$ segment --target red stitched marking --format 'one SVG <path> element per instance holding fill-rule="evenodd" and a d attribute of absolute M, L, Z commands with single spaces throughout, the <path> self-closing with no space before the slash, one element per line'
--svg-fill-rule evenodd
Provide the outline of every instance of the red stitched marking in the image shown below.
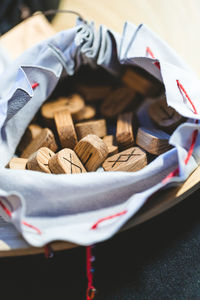
<path fill-rule="evenodd" d="M 194 114 L 197 114 L 197 111 L 192 101 L 186 91 L 183 86 L 179 81 L 180 80 L 176 80 L 178 87 L 185 95 L 188 100 L 192 106 L 193 110 L 194 110 Z"/>
<path fill-rule="evenodd" d="M 189 149 L 188 152 L 187 156 L 184 162 L 185 162 L 186 166 L 193 152 L 196 141 L 198 134 L 198 130 L 195 130 L 192 135 L 192 141 Z M 178 176 L 179 174 L 179 167 L 177 167 L 177 168 L 166 176 L 162 181 L 162 183 L 166 183 L 167 181 L 173 177 Z"/>
<path fill-rule="evenodd" d="M 87 275 L 88 285 L 86 295 L 86 300 L 90 300 L 94 299 L 95 295 L 95 291 L 96 291 L 95 287 L 93 285 L 93 280 L 92 263 L 92 246 L 87 246 L 86 249 L 86 261 Z"/>
<path fill-rule="evenodd" d="M 129 211 L 125 210 L 124 211 L 117 213 L 113 215 L 102 218 L 97 221 L 91 228 L 92 230 L 93 228 L 93 230 L 97 228 L 97 227 L 100 223 L 110 219 L 112 219 L 119 216 L 120 216 L 125 214 Z"/>
<path fill-rule="evenodd" d="M 155 58 L 155 57 L 151 49 L 149 48 L 151 47 L 146 47 L 146 51 L 154 60 Z"/>
<path fill-rule="evenodd" d="M 173 177 L 180 175 L 179 174 L 179 167 L 177 167 L 177 168 L 166 176 L 162 181 L 162 183 L 166 183 L 167 181 Z"/>
<path fill-rule="evenodd" d="M 2 202 L 3 201 L 0 201 L 0 205 L 6 214 L 11 218 L 12 217 L 12 213 L 11 212 Z"/>
<path fill-rule="evenodd" d="M 0 205 L 7 215 L 11 218 L 12 218 L 12 212 L 1 202 L 3 201 L 0 201 Z M 42 234 L 42 232 L 36 227 L 24 221 L 22 221 L 22 224 L 33 229 L 39 233 L 37 234 Z"/>
<path fill-rule="evenodd" d="M 197 138 L 198 134 L 198 130 L 197 129 L 193 132 L 191 145 L 186 158 L 185 161 L 186 166 L 193 152 L 194 148 Z"/>
<path fill-rule="evenodd" d="M 39 87 L 39 83 L 35 82 L 37 83 L 33 83 L 32 85 L 32 89 L 35 89 L 38 85 Z"/>
<path fill-rule="evenodd" d="M 30 224 L 24 221 L 22 221 L 22 224 L 26 226 L 35 230 L 35 232 L 36 230 L 38 234 L 42 234 L 43 233 L 39 230 L 41 229 L 39 229 L 33 225 Z"/>
<path fill-rule="evenodd" d="M 156 59 L 151 49 L 149 48 L 151 47 L 146 47 L 146 52 L 154 59 Z M 159 69 L 160 69 L 160 65 L 159 62 L 154 62 L 154 65 Z"/>

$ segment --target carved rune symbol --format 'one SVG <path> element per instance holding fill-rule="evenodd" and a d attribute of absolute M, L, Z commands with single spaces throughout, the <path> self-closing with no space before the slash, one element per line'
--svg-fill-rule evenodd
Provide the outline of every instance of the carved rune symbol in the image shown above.
<path fill-rule="evenodd" d="M 119 155 L 116 161 L 107 161 L 110 162 L 114 162 L 114 163 L 111 168 L 112 168 L 117 164 L 115 163 L 122 162 L 126 162 L 133 156 L 140 156 L 140 154 L 134 154 L 135 150 L 135 148 L 131 153 L 127 154 L 123 154 Z M 127 157 L 126 158 L 125 160 L 119 160 L 123 157 Z"/>
<path fill-rule="evenodd" d="M 63 157 L 63 159 L 69 162 L 71 166 L 71 175 L 72 173 L 72 166 L 74 166 L 80 170 L 80 173 L 82 173 L 82 168 L 74 163 L 72 161 L 72 156 L 70 152 L 70 160 L 66 159 L 68 158 Z"/>
<path fill-rule="evenodd" d="M 48 166 L 48 163 L 44 163 L 44 166 Z M 52 157 L 51 153 L 48 153 L 49 156 Z"/>

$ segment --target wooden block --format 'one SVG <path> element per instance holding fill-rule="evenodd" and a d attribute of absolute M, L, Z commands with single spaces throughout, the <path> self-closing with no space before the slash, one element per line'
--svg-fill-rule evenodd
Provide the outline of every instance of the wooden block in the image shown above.
<path fill-rule="evenodd" d="M 37 171 L 48 173 L 52 173 L 51 172 L 49 168 L 48 163 L 49 159 L 55 155 L 55 153 L 48 148 L 47 147 L 43 147 L 41 148 L 30 156 L 27 163 L 27 169 Z"/>
<path fill-rule="evenodd" d="M 107 145 L 108 149 L 108 156 L 114 155 L 114 154 L 118 153 L 118 146 L 117 148 L 115 137 L 112 135 L 107 135 L 109 136 L 105 136 L 103 139 L 104 143 Z"/>
<path fill-rule="evenodd" d="M 155 79 L 156 80 L 151 80 L 147 78 L 146 78 L 140 74 L 135 72 L 129 68 L 127 68 L 122 77 L 122 82 L 134 90 L 134 91 L 139 93 L 143 95 L 144 96 L 150 96 L 154 97 L 159 95 L 161 91 L 161 84 Z"/>
<path fill-rule="evenodd" d="M 0 45 L 8 52 L 9 56 L 15 59 L 20 55 L 26 50 L 41 41 L 53 36 L 56 32 L 52 25 L 48 21 L 42 14 L 38 14 L 26 19 L 26 20 L 17 25 L 2 36 L 0 38 Z M 14 41 L 18 41 L 15 44 Z"/>
<path fill-rule="evenodd" d="M 96 114 L 96 110 L 95 107 L 87 105 L 87 106 L 84 107 L 80 112 L 76 113 L 73 117 L 74 120 L 78 122 L 82 121 L 86 121 L 87 120 L 92 119 L 94 118 Z"/>
<path fill-rule="evenodd" d="M 107 158 L 103 164 L 104 165 L 102 165 L 105 171 L 122 171 L 133 172 L 137 171 L 141 169 L 147 165 L 147 157 L 145 151 L 144 151 L 138 147 L 133 147 Z"/>
<path fill-rule="evenodd" d="M 74 150 L 84 165 L 88 172 L 89 171 L 96 171 L 98 168 L 106 158 L 108 154 L 108 148 L 106 144 L 98 136 L 90 134 L 85 137 L 79 141 Z"/>
<path fill-rule="evenodd" d="M 15 157 L 13 157 L 10 161 L 6 167 L 11 169 L 15 169 L 24 170 L 26 169 L 27 159 Z"/>
<path fill-rule="evenodd" d="M 67 149 L 64 149 L 55 154 L 49 161 L 49 167 L 52 173 L 59 174 L 64 174 L 85 173 L 86 171 L 84 167 L 74 151 L 66 148 Z"/>
<path fill-rule="evenodd" d="M 77 90 L 79 91 L 82 96 L 83 94 L 84 99 L 89 102 L 93 102 L 104 99 L 108 94 L 111 91 L 112 87 L 113 86 L 107 85 L 91 85 L 81 84 L 77 86 Z"/>
<path fill-rule="evenodd" d="M 168 132 L 171 132 L 176 129 L 176 127 L 186 120 L 185 119 L 185 118 L 178 113 L 171 107 L 169 107 L 167 103 L 165 98 L 163 97 L 156 101 L 151 104 L 149 108 L 149 114 L 151 119 L 155 122 L 157 126 Z"/>
<path fill-rule="evenodd" d="M 25 148 L 21 155 L 22 158 L 30 158 L 28 157 L 42 147 L 46 147 L 53 151 L 55 153 L 58 147 L 57 146 L 53 132 L 49 129 L 48 128 L 44 128 L 39 135 L 37 135 L 35 139 L 33 139 L 31 143 Z"/>
<path fill-rule="evenodd" d="M 89 134 L 93 134 L 99 136 L 99 137 L 103 137 L 106 136 L 107 132 L 106 123 L 105 119 L 101 119 L 101 120 L 88 121 L 88 122 L 81 123 L 77 123 L 75 126 L 76 131 L 79 139 L 81 139 Z"/>
<path fill-rule="evenodd" d="M 134 141 L 133 126 L 132 127 L 133 121 L 133 113 L 131 112 L 129 113 L 127 113 L 119 115 L 117 122 L 116 137 L 117 143 L 120 149 L 125 149 L 129 148 L 134 145 Z"/>
<path fill-rule="evenodd" d="M 62 111 L 67 109 L 71 113 L 72 117 L 81 111 L 84 107 L 85 106 L 83 98 L 79 95 L 77 94 L 73 94 L 73 95 L 63 98 L 65 97 L 58 98 L 57 100 L 45 103 L 42 107 L 41 109 L 41 113 L 45 121 L 48 126 L 52 124 L 53 119 L 56 112 Z"/>
<path fill-rule="evenodd" d="M 40 133 L 42 129 L 39 125 L 35 124 L 30 124 L 27 128 L 18 146 L 18 149 L 21 153 L 36 136 Z"/>
<path fill-rule="evenodd" d="M 169 150 L 171 147 L 168 142 L 170 136 L 166 133 L 160 130 L 158 130 L 153 128 L 147 129 L 149 128 L 140 127 L 142 128 L 139 128 L 137 133 L 136 144 L 148 152 L 155 155 L 159 155 Z"/>
<path fill-rule="evenodd" d="M 112 118 L 123 112 L 126 108 L 132 101 L 136 95 L 135 91 L 127 86 L 125 85 L 121 85 L 121 86 L 111 91 L 108 95 L 104 100 L 102 104 L 100 109 L 102 115 L 108 118 Z"/>
<path fill-rule="evenodd" d="M 59 138 L 62 148 L 68 148 L 73 149 L 77 143 L 78 142 L 77 137 L 74 126 L 72 118 L 70 112 L 67 110 L 62 111 L 56 112 L 54 118 Z"/>

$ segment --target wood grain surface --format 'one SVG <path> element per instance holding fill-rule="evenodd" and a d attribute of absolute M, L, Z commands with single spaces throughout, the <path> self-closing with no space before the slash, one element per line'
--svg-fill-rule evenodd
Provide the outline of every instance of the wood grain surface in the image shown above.
<path fill-rule="evenodd" d="M 149 1 L 147 0 L 109 0 L 96 0 L 92 1 L 88 0 L 62 0 L 59 8 L 66 9 L 72 9 L 77 11 L 90 21 L 94 20 L 96 25 L 103 24 L 120 33 L 122 32 L 123 25 L 126 20 L 130 21 L 137 25 L 141 23 L 147 24 L 152 30 L 158 34 L 175 49 L 175 50 L 200 76 L 200 61 L 199 59 L 200 45 L 198 37 L 198 29 L 200 26 L 200 4 L 199 0 L 170 0 L 166 1 L 154 0 Z M 198 167 L 188 179 L 180 186 L 176 188 L 171 188 L 161 195 L 156 195 L 154 199 L 142 208 L 126 225 L 122 230 L 132 227 L 145 221 L 173 206 L 188 196 L 200 187 L 199 179 L 200 177 L 200 167 Z M 44 248 L 34 248 L 27 244 L 13 226 L 12 224 L 6 222 L 0 217 L 0 256 L 11 256 L 35 254 L 44 252 Z M 53 28 L 58 31 L 72 27 L 75 23 L 76 17 L 72 15 L 58 14 L 53 21 Z M 72 248 L 77 245 L 66 242 L 56 242 L 51 244 L 54 251 Z"/>

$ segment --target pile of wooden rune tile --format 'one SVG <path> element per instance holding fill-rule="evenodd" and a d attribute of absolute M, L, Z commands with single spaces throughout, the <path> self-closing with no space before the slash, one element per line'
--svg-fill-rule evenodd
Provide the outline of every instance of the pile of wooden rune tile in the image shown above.
<path fill-rule="evenodd" d="M 43 105 L 40 110 L 27 128 L 19 144 L 15 154 L 6 167 L 13 169 L 25 169 L 56 174 L 68 174 L 90 172 L 98 170 L 111 171 L 128 171 L 133 172 L 141 169 L 156 157 L 171 148 L 168 142 L 171 134 L 179 124 L 186 120 L 172 108 L 167 106 L 163 85 L 146 72 L 134 67 L 124 66 L 119 77 L 112 76 L 100 68 L 93 70 L 86 66 L 82 68 L 73 76 L 62 79 L 51 96 Z M 144 126 L 137 116 L 137 112 L 147 99 L 152 99 L 146 114 L 154 126 Z"/>

